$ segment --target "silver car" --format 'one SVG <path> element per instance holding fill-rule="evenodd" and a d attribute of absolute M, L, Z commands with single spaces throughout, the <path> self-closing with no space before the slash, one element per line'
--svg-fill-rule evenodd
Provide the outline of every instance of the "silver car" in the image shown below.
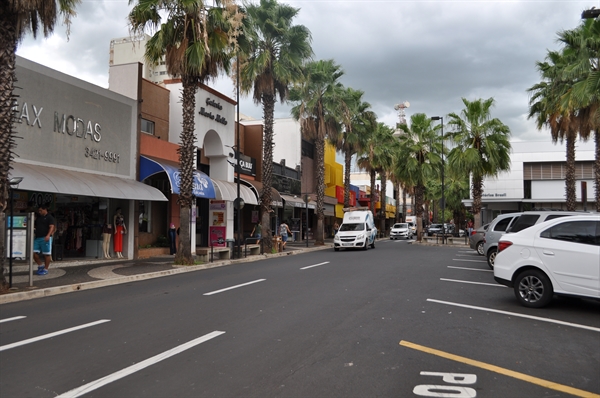
<path fill-rule="evenodd" d="M 392 226 L 392 227 L 390 231 L 390 239 L 394 240 L 395 239 L 401 238 L 408 239 L 412 239 L 413 237 L 413 233 L 408 223 L 397 223 Z"/>
<path fill-rule="evenodd" d="M 484 240 L 484 235 L 488 228 L 490 224 L 488 223 L 472 231 L 471 235 L 469 237 L 469 245 L 471 249 L 476 250 L 479 255 L 486 255 L 483 248 L 484 244 L 483 238 Z"/>

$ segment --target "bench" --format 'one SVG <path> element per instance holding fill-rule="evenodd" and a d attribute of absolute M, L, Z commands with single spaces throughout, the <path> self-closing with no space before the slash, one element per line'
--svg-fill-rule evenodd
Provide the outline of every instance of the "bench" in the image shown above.
<path fill-rule="evenodd" d="M 219 260 L 226 260 L 231 258 L 231 250 L 227 247 L 216 247 L 196 247 L 196 253 L 199 260 L 205 262 L 209 261 L 211 262 L 215 260 L 215 258 Z"/>
<path fill-rule="evenodd" d="M 248 253 L 251 255 L 260 255 L 262 250 L 261 249 L 261 245 L 258 243 L 259 239 L 255 238 L 248 238 L 245 240 L 244 251 L 244 257 L 247 257 Z"/>

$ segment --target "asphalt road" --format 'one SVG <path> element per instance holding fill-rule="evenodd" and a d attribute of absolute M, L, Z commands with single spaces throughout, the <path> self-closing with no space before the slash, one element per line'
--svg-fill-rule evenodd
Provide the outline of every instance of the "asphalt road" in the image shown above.
<path fill-rule="evenodd" d="M 236 265 L 4 305 L 0 309 L 0 396 L 4 397 L 63 397 L 84 395 L 88 397 L 394 397 L 434 396 L 443 397 L 560 397 L 583 396 L 600 397 L 600 303 L 591 300 L 557 299 L 546 309 L 536 310 L 519 307 L 511 290 L 496 284 L 484 258 L 467 249 L 411 245 L 404 241 L 378 241 L 375 250 L 334 252 L 333 249 Z"/>

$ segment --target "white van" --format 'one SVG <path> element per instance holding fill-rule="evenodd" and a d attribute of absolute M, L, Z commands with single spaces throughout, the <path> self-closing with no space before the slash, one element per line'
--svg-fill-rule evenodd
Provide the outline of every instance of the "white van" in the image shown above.
<path fill-rule="evenodd" d="M 416 216 L 406 216 L 406 221 L 411 229 L 414 236 L 416 236 L 417 232 L 416 223 Z"/>
<path fill-rule="evenodd" d="M 341 248 L 359 248 L 366 250 L 370 246 L 375 249 L 375 239 L 377 235 L 377 229 L 375 226 L 373 214 L 367 207 L 360 207 L 356 208 L 344 208 L 344 216 L 342 224 L 334 238 L 334 250 L 337 251 Z"/>

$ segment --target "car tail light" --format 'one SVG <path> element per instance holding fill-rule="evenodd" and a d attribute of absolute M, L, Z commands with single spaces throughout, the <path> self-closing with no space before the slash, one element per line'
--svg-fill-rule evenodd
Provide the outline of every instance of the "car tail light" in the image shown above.
<path fill-rule="evenodd" d="M 475 229 L 474 231 L 473 229 L 471 232 L 471 235 L 475 235 L 476 233 Z"/>
<path fill-rule="evenodd" d="M 500 240 L 498 244 L 498 248 L 497 252 L 499 253 L 501 252 L 505 249 L 512 245 L 513 243 L 509 241 L 504 241 Z"/>

